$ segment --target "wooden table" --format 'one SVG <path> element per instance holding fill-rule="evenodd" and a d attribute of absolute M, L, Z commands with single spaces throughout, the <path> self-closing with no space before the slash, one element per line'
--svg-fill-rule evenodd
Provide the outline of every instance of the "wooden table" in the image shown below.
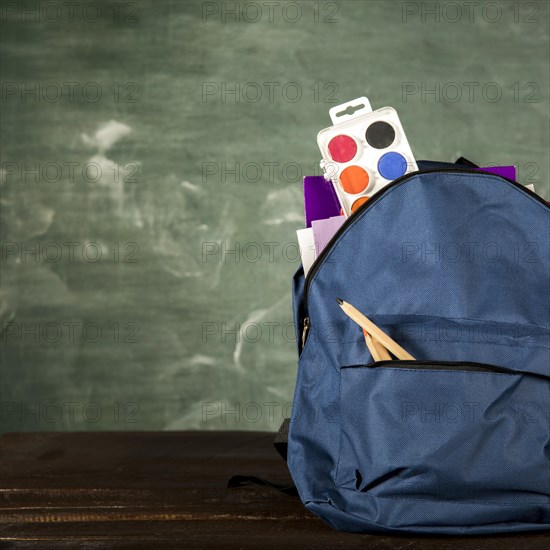
<path fill-rule="evenodd" d="M 260 486 L 226 489 L 227 480 L 234 474 L 250 474 L 290 484 L 290 478 L 285 464 L 272 447 L 273 434 L 260 432 L 99 432 L 95 433 L 23 433 L 5 434 L 0 439 L 0 547 L 54 549 L 71 548 L 222 548 L 300 548 L 304 550 L 314 548 L 424 549 L 496 550 L 518 548 L 529 550 L 550 548 L 550 534 L 458 538 L 361 535 L 335 532 L 304 509 L 298 498 L 281 494 Z"/>

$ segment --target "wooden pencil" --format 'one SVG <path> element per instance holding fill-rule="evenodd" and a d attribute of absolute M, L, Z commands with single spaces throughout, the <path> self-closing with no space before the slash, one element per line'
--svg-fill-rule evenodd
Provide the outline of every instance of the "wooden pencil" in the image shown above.
<path fill-rule="evenodd" d="M 393 359 L 387 349 L 376 339 L 371 337 L 375 348 L 376 348 L 379 356 L 380 356 L 380 360 L 393 360 Z"/>
<path fill-rule="evenodd" d="M 404 349 L 387 334 L 352 305 L 337 297 L 337 301 L 343 311 L 353 320 L 370 334 L 372 338 L 377 340 L 389 351 L 395 355 L 398 359 L 405 360 L 415 360 L 415 358 Z"/>
<path fill-rule="evenodd" d="M 380 355 L 376 346 L 369 333 L 364 329 L 363 328 L 363 332 L 366 344 L 374 360 L 375 361 L 379 361 L 381 360 Z"/>

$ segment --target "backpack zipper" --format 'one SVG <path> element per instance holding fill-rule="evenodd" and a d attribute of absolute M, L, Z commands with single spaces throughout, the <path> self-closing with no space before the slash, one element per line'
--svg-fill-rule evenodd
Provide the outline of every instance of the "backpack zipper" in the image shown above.
<path fill-rule="evenodd" d="M 402 361 L 382 361 L 369 365 L 368 368 L 374 368 L 390 366 L 394 368 L 402 368 L 422 370 L 455 370 L 457 369 L 478 372 L 494 372 L 508 374 L 524 374 L 523 372 L 503 367 L 492 365 L 473 362 L 442 361 L 438 362 L 434 361 L 416 361 L 404 360 Z"/>
<path fill-rule="evenodd" d="M 381 361 L 361 366 L 364 368 L 382 368 L 387 367 L 420 370 L 432 370 L 453 371 L 458 370 L 476 372 L 490 372 L 503 374 L 532 376 L 549 380 L 550 376 L 539 373 L 522 371 L 515 369 L 488 364 L 474 362 L 446 361 L 422 361 L 400 360 L 395 360 L 391 361 Z M 351 366 L 341 368 L 352 368 Z"/>

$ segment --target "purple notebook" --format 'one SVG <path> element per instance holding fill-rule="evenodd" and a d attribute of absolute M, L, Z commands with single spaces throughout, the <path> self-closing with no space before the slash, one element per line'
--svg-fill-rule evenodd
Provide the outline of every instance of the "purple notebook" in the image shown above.
<path fill-rule="evenodd" d="M 514 181 L 516 181 L 516 167 L 512 165 L 513 166 L 496 166 L 486 167 L 472 168 L 475 170 L 480 170 L 492 173 L 501 176 L 505 177 Z"/>
<path fill-rule="evenodd" d="M 341 207 L 331 182 L 322 176 L 306 176 L 304 179 L 304 194 L 305 216 L 306 227 L 309 228 L 313 220 L 321 220 L 340 215 Z"/>

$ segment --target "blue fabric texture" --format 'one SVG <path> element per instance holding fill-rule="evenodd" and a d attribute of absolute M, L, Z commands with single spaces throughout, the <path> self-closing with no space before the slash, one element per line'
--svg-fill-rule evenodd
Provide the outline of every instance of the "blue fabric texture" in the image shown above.
<path fill-rule="evenodd" d="M 306 284 L 302 269 L 296 273 L 293 286 L 293 302 L 300 358 L 289 434 L 288 465 L 303 504 L 334 528 L 345 531 L 438 533 L 458 535 L 550 530 L 550 209 L 545 203 L 501 177 L 467 170 L 445 171 L 437 164 L 421 166 L 436 171 L 412 174 L 384 191 L 344 225 L 341 234 L 311 271 Z M 416 358 L 416 362 L 374 363 L 359 327 L 340 310 L 335 298 L 347 300 L 380 326 Z M 306 315 L 311 325 L 302 350 L 301 329 Z"/>

